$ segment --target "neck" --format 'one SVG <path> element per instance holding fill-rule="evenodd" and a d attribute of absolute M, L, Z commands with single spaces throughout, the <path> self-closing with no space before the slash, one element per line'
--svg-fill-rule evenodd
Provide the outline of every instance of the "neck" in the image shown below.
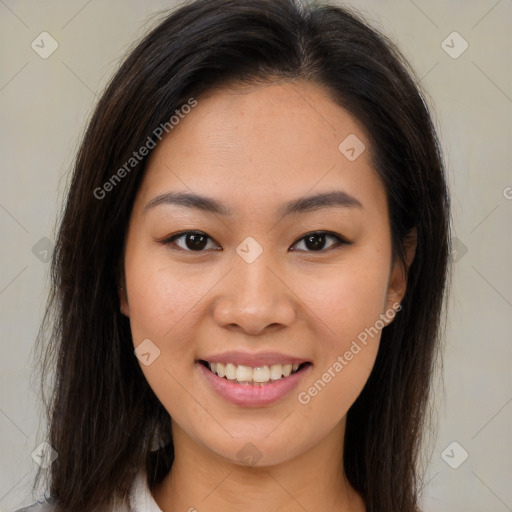
<path fill-rule="evenodd" d="M 162 482 L 150 490 L 162 512 L 187 511 L 211 512 L 220 510 L 227 512 L 243 510 L 247 512 L 266 510 L 278 510 L 282 512 L 303 512 L 307 510 L 329 510 L 339 512 L 366 512 L 363 500 L 347 481 L 343 468 L 343 451 L 344 421 L 317 444 L 293 459 L 271 466 L 248 466 L 237 464 L 206 449 L 193 441 L 174 422 L 172 427 L 175 453 L 172 469 Z"/>

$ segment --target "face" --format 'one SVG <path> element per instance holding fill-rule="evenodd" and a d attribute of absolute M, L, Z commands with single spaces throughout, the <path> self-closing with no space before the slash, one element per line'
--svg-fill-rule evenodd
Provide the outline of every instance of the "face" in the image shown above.
<path fill-rule="evenodd" d="M 124 254 L 125 294 L 121 296 L 121 311 L 130 318 L 133 339 L 146 379 L 172 418 L 173 432 L 209 453 L 243 465 L 249 456 L 256 465 L 276 464 L 297 457 L 325 441 L 334 432 L 339 443 L 346 414 L 366 383 L 375 361 L 382 327 L 391 321 L 406 288 L 402 267 L 392 263 L 391 238 L 385 190 L 370 161 L 370 141 L 358 121 L 334 102 L 322 87 L 302 82 L 284 82 L 261 86 L 238 86 L 215 91 L 205 95 L 153 151 L 132 210 Z"/>

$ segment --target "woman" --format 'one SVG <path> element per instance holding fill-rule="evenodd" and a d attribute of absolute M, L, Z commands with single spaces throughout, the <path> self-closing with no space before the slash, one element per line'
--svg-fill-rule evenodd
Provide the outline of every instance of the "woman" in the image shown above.
<path fill-rule="evenodd" d="M 55 384 L 48 405 L 48 482 L 51 499 L 26 510 L 80 511 L 262 510 L 419 511 L 420 476 L 418 464 L 431 376 L 439 343 L 449 252 L 449 200 L 440 151 L 428 109 L 406 63 L 392 43 L 344 8 L 285 0 L 194 0 L 171 13 L 131 52 L 100 99 L 79 151 L 53 258 L 53 287 L 43 328 L 52 325 L 52 338 L 44 348 L 43 379 L 56 364 Z"/>

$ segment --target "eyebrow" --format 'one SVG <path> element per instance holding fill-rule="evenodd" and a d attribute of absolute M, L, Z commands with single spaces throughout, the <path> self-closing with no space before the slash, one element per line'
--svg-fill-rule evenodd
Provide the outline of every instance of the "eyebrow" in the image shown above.
<path fill-rule="evenodd" d="M 363 208 L 362 204 L 359 200 L 345 192 L 340 190 L 336 190 L 299 198 L 288 202 L 281 206 L 278 213 L 283 217 L 293 214 L 305 213 L 311 211 L 326 208 L 338 207 L 351 208 Z M 219 201 L 209 197 L 187 192 L 168 192 L 157 196 L 149 201 L 144 208 L 144 213 L 151 209 L 160 205 L 174 205 L 192 208 L 218 215 L 229 216 L 234 213 Z"/>

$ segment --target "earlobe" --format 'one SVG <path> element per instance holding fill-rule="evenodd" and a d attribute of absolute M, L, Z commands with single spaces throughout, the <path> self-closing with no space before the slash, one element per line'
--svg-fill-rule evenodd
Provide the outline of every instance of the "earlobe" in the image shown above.
<path fill-rule="evenodd" d="M 397 303 L 401 303 L 406 291 L 407 285 L 407 273 L 415 257 L 417 244 L 417 231 L 414 227 L 406 236 L 403 242 L 403 245 L 405 253 L 405 261 L 407 269 L 404 266 L 401 261 L 395 258 L 388 285 L 387 304 L 387 310 Z"/>
<path fill-rule="evenodd" d="M 125 287 L 121 286 L 119 289 L 120 309 L 121 313 L 127 317 L 129 317 L 129 307 Z"/>

